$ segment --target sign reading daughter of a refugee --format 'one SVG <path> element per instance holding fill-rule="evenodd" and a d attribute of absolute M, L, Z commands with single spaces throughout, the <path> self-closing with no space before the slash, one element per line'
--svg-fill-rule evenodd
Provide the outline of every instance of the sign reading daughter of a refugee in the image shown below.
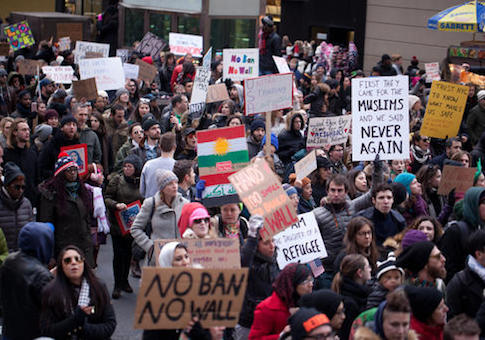
<path fill-rule="evenodd" d="M 409 158 L 409 143 L 408 76 L 357 78 L 352 80 L 352 161 L 366 161 L 373 160 L 378 153 L 381 160 L 405 159 Z"/>

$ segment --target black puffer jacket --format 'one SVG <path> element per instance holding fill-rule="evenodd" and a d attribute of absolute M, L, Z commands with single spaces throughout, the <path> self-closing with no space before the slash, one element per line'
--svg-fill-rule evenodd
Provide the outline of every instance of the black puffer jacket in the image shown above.
<path fill-rule="evenodd" d="M 1 187 L 0 189 L 0 227 L 4 234 L 7 241 L 7 246 L 10 252 L 18 250 L 18 235 L 21 228 L 26 224 L 34 220 L 31 204 L 27 198 L 23 197 L 17 201 L 12 200 Z"/>
<path fill-rule="evenodd" d="M 279 145 L 278 149 L 276 153 L 285 165 L 290 162 L 293 155 L 300 150 L 305 148 L 306 144 L 306 140 L 304 136 L 301 132 L 305 127 L 304 120 L 301 114 L 297 113 L 288 117 L 286 122 L 287 126 L 278 136 L 278 141 Z M 301 130 L 293 130 L 293 121 L 297 116 L 302 120 Z"/>
<path fill-rule="evenodd" d="M 248 284 L 242 310 L 240 314 L 239 323 L 242 327 L 250 328 L 253 322 L 255 307 L 262 301 L 271 295 L 272 291 L 272 284 L 279 272 L 278 267 L 274 258 L 268 258 L 257 252 L 258 239 L 249 236 L 241 250 L 241 267 L 249 267 Z"/>

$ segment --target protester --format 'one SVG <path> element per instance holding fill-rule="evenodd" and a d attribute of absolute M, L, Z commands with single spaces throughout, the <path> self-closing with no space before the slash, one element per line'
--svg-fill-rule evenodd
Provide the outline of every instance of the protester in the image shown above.
<path fill-rule="evenodd" d="M 143 130 L 140 123 L 134 123 L 129 127 L 128 132 L 129 137 L 127 141 L 122 145 L 116 153 L 115 164 L 114 162 L 113 171 L 118 172 L 121 170 L 123 161 L 128 155 L 132 149 L 138 147 L 140 142 L 143 138 Z"/>
<path fill-rule="evenodd" d="M 184 208 L 182 208 L 180 219 L 187 218 L 183 215 L 189 215 L 188 219 L 188 223 L 186 228 L 182 235 L 182 238 L 197 239 L 210 238 L 215 235 L 211 235 L 210 222 L 210 216 L 205 207 L 199 207 L 191 211 L 184 211 Z"/>
<path fill-rule="evenodd" d="M 310 308 L 301 308 L 293 314 L 288 320 L 290 327 L 292 340 L 299 340 L 321 338 L 331 340 L 335 339 L 334 333 L 332 331 L 332 327 L 328 318 L 325 314 L 319 313 L 316 309 Z"/>
<path fill-rule="evenodd" d="M 305 127 L 305 123 L 303 117 L 300 113 L 296 112 L 295 113 L 288 115 L 286 119 L 286 129 L 281 132 L 278 136 L 278 143 L 279 145 L 277 153 L 282 162 L 286 167 L 292 161 L 292 157 L 298 152 L 304 149 L 305 145 L 305 139 L 301 131 L 304 131 Z"/>
<path fill-rule="evenodd" d="M 250 130 L 250 134 L 247 138 L 248 151 L 249 159 L 251 159 L 256 156 L 259 152 L 261 148 L 261 142 L 265 134 L 265 130 L 266 130 L 264 121 L 260 119 L 256 119 L 251 123 Z"/>
<path fill-rule="evenodd" d="M 142 127 L 144 135 L 144 137 L 139 141 L 137 145 L 132 148 L 130 152 L 136 155 L 141 158 L 144 164 L 149 160 L 154 159 L 160 156 L 161 152 L 160 143 L 160 132 L 161 134 L 160 124 L 156 121 L 152 115 L 147 115 L 142 123 Z"/>
<path fill-rule="evenodd" d="M 423 232 L 426 236 L 428 241 L 432 241 L 435 245 L 439 245 L 440 240 L 443 234 L 443 229 L 441 225 L 435 218 L 427 216 L 422 216 L 417 218 L 409 228 L 410 229 L 415 229 Z"/>
<path fill-rule="evenodd" d="M 470 135 L 472 143 L 475 144 L 479 141 L 479 138 L 485 129 L 485 122 L 483 119 L 483 114 L 485 111 L 485 90 L 482 90 L 477 93 L 477 98 L 478 102 L 470 111 L 467 118 L 466 123 L 468 134 Z"/>
<path fill-rule="evenodd" d="M 457 340 L 461 339 L 478 340 L 481 331 L 476 321 L 469 317 L 464 314 L 459 315 L 450 319 L 444 327 L 443 339 L 448 340 Z"/>
<path fill-rule="evenodd" d="M 367 185 L 367 180 L 365 172 L 359 169 L 354 169 L 349 171 L 347 175 L 348 182 L 349 186 L 349 196 L 352 200 L 366 193 L 369 189 Z"/>
<path fill-rule="evenodd" d="M 301 180 L 302 184 L 302 187 L 300 193 L 298 208 L 298 214 L 300 214 L 310 212 L 316 207 L 315 201 L 313 200 L 312 193 L 312 188 L 310 179 L 306 177 L 305 177 Z"/>
<path fill-rule="evenodd" d="M 377 280 L 372 287 L 371 293 L 369 295 L 367 301 L 366 309 L 368 309 L 379 306 L 380 303 L 384 301 L 388 293 L 392 292 L 403 283 L 404 277 L 404 272 L 402 268 L 396 266 L 396 258 L 393 252 L 389 252 L 386 259 L 381 262 L 377 261 L 377 269 L 376 278 Z"/>
<path fill-rule="evenodd" d="M 332 173 L 331 170 L 332 166 L 329 160 L 325 157 L 318 156 L 316 157 L 317 163 L 317 170 L 310 176 L 312 183 L 312 195 L 315 202 L 319 207 L 322 198 L 327 196 L 327 182 L 330 177 Z"/>
<path fill-rule="evenodd" d="M 177 176 L 178 180 L 178 192 L 182 194 L 183 197 L 189 201 L 194 202 L 196 194 L 195 189 L 195 173 L 194 168 L 193 161 L 187 160 L 177 160 L 173 167 L 173 173 Z"/>
<path fill-rule="evenodd" d="M 215 215 L 211 220 L 211 224 L 212 228 L 218 232 L 219 237 L 234 238 L 239 239 L 241 245 L 243 245 L 244 241 L 248 236 L 248 222 L 241 214 L 241 206 L 237 203 L 230 203 L 224 204 L 220 207 L 220 214 Z"/>

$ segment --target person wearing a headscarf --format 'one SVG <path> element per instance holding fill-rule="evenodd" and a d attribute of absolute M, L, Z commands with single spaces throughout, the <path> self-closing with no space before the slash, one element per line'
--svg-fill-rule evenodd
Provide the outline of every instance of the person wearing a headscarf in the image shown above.
<path fill-rule="evenodd" d="M 288 317 L 290 316 L 290 308 L 295 308 L 300 297 L 311 292 L 313 288 L 313 277 L 311 271 L 306 265 L 302 264 L 290 263 L 280 273 L 273 284 L 273 291 L 272 295 L 261 302 L 256 308 L 254 314 L 254 318 L 248 338 L 250 340 L 263 339 L 277 339 L 287 324 Z"/>

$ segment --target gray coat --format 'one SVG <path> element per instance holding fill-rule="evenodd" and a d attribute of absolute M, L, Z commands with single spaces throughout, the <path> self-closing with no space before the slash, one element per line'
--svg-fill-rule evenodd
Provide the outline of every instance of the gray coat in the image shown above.
<path fill-rule="evenodd" d="M 180 193 L 177 194 L 172 203 L 172 208 L 169 207 L 161 200 L 159 192 L 155 196 L 155 207 L 152 219 L 151 218 L 152 232 L 150 239 L 145 230 L 147 224 L 152 210 L 152 198 L 147 198 L 143 203 L 140 211 L 136 217 L 130 230 L 131 234 L 138 245 L 148 253 L 153 245 L 155 240 L 160 239 L 175 239 L 181 237 L 177 224 L 181 214 L 182 206 L 189 202 L 188 200 L 184 199 Z M 152 266 L 155 262 L 152 256 L 148 264 Z"/>
<path fill-rule="evenodd" d="M 32 208 L 30 201 L 27 198 L 23 197 L 18 201 L 14 201 L 6 195 L 4 191 L 0 187 L 0 226 L 6 238 L 8 250 L 11 252 L 18 250 L 18 235 L 20 230 L 25 224 L 34 220 Z"/>
<path fill-rule="evenodd" d="M 80 137 L 79 136 L 80 143 L 87 143 L 88 164 L 93 163 L 101 163 L 102 157 L 101 145 L 96 133 L 89 128 L 82 128 L 79 133 Z"/>

